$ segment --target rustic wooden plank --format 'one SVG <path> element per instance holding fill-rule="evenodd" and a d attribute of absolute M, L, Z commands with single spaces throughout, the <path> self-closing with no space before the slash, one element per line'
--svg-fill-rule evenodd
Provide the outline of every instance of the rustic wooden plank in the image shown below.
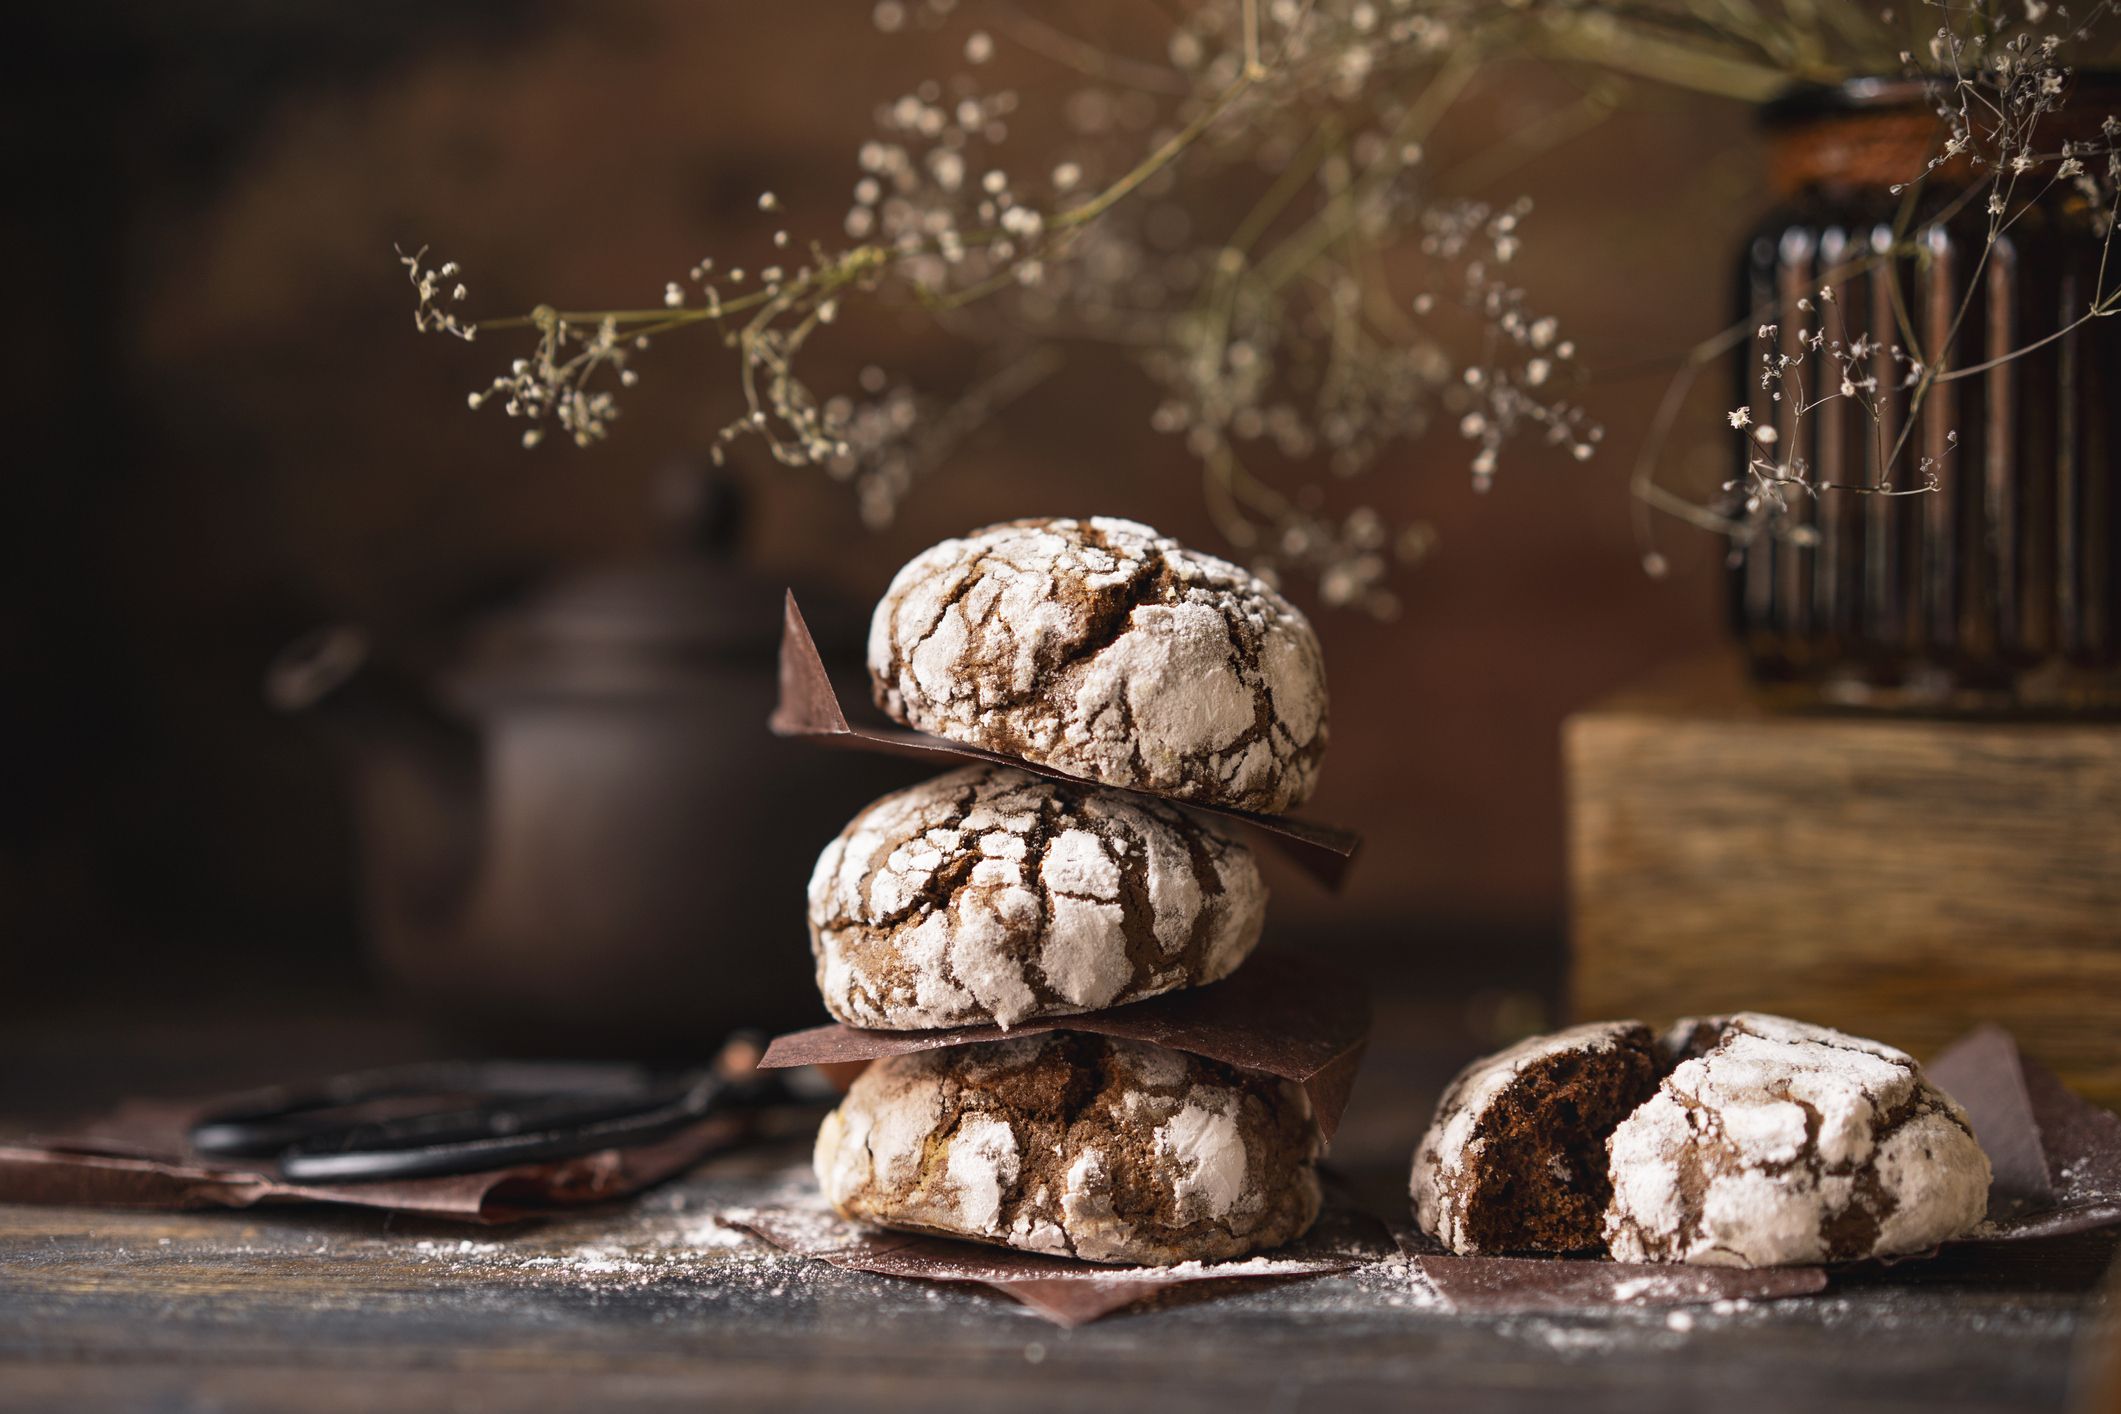
<path fill-rule="evenodd" d="M 1822 1297 L 1721 1312 L 1630 1309 L 1498 1318 L 1455 1314 L 1428 1301 L 1404 1266 L 1250 1289 L 1209 1300 L 1185 1291 L 1076 1331 L 1060 1331 L 995 1294 L 886 1279 L 802 1261 L 717 1229 L 713 1214 L 809 1188 L 803 1140 L 722 1157 L 643 1199 L 501 1232 L 316 1208 L 178 1214 L 0 1206 L 0 1410 L 314 1410 L 734 1408 L 923 1410 L 968 1407 L 1222 1414 L 1246 1408 L 1641 1411 L 1648 1408 L 2063 1411 L 2083 1378 L 2076 1365 L 2099 1316 L 2099 1285 L 2121 1235 L 2092 1234 L 1844 1276 Z M 1404 1219 L 1407 1158 L 1440 1082 L 1477 1042 L 1451 1028 L 1452 1006 L 1383 996 L 1372 1064 L 1335 1149 L 1335 1162 L 1377 1213 Z M 224 1067 L 175 1031 L 154 1037 L 181 1087 L 256 1082 L 254 1049 L 233 1048 Z M 54 1107 L 110 1097 L 67 1088 L 80 1067 L 57 1067 L 39 1088 Z M 297 1068 L 357 1061 L 328 1047 L 304 1055 Z M 120 1043 L 84 1029 L 83 1054 L 106 1056 Z"/>
<path fill-rule="evenodd" d="M 1211 1300 L 1183 1295 L 1070 1333 L 990 1294 L 848 1273 L 715 1232 L 711 1214 L 805 1184 L 799 1147 L 721 1160 L 649 1200 L 501 1233 L 314 1210 L 181 1215 L 0 1207 L 0 1407 L 89 1409 L 208 1405 L 218 1408 L 657 1407 L 707 1396 L 740 1407 L 1067 1407 L 1180 1411 L 1256 1407 L 1519 1409 L 1565 1397 L 1576 1410 L 1637 1410 L 1684 1393 L 1720 1408 L 2061 1410 L 2073 1353 L 2096 1314 L 2093 1294 L 2117 1241 L 2102 1233 L 1846 1280 L 1825 1296 L 1720 1313 L 1699 1308 L 1681 1331 L 1666 1311 L 1635 1309 L 1530 1317 L 1459 1316 L 1422 1299 L 1402 1271 L 1263 1286 Z"/>
<path fill-rule="evenodd" d="M 1746 1008 L 1789 1013 L 1929 1052 L 1981 1020 L 1999 1021 L 2088 1096 L 2121 1102 L 2121 722 L 1974 722 L 1768 713 L 1715 680 L 1696 677 L 1583 712 L 1566 724 L 1574 1009 L 1582 1016 L 1638 1015 L 1650 1020 Z"/>

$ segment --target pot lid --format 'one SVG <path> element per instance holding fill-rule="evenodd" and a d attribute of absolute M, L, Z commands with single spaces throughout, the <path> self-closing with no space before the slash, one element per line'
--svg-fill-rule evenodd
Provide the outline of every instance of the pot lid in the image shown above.
<path fill-rule="evenodd" d="M 665 531 L 660 549 L 636 561 L 596 566 L 561 574 L 473 627 L 458 682 L 474 696 L 517 691 L 593 692 L 649 688 L 680 677 L 697 678 L 720 669 L 772 669 L 784 586 L 761 576 L 741 561 L 743 497 L 736 481 L 684 466 L 660 478 L 656 496 Z"/>

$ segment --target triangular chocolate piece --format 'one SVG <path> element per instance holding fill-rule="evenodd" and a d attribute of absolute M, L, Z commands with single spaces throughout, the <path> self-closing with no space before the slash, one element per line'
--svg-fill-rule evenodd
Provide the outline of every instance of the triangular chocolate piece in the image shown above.
<path fill-rule="evenodd" d="M 1366 993 L 1353 980 L 1322 965 L 1280 953 L 1253 957 L 1231 977 L 1207 986 L 1169 993 L 1105 1011 L 1025 1021 L 1006 1029 L 991 1025 L 924 1031 L 885 1031 L 833 1024 L 781 1036 L 771 1042 L 759 1064 L 763 1068 L 843 1063 L 988 1042 L 1055 1031 L 1078 1031 L 1142 1041 L 1292 1081 L 1306 1090 L 1323 1137 L 1330 1140 L 1349 1096 L 1369 1030 L 1370 1014 Z"/>
<path fill-rule="evenodd" d="M 854 725 L 848 718 L 791 591 L 786 595 L 779 661 L 779 698 L 768 725 L 777 736 L 810 738 L 822 744 L 915 758 L 981 762 L 1006 766 L 1051 779 L 1165 800 L 1182 807 L 1230 819 L 1262 832 L 1309 873 L 1333 889 L 1341 885 L 1361 844 L 1360 835 L 1344 829 L 1293 818 L 1232 809 L 1096 782 L 1051 768 L 922 733 L 893 728 Z"/>

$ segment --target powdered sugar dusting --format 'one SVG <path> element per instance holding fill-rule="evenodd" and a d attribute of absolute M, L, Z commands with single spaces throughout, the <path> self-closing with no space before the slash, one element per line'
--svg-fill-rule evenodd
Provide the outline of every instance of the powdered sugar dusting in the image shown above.
<path fill-rule="evenodd" d="M 1724 1021 L 1718 1043 L 1674 1069 L 1659 1091 L 1615 1130 L 1608 1147 L 1614 1190 L 1604 1227 L 1614 1257 L 1624 1261 L 1669 1261 L 1738 1266 L 1801 1264 L 1916 1251 L 1973 1229 L 1985 1213 L 1990 1167 L 1957 1106 L 1927 1081 L 1910 1058 L 1886 1046 L 1781 1018 L 1742 1014 Z"/>
<path fill-rule="evenodd" d="M 1019 1169 L 1019 1153 L 1013 1130 L 1005 1121 L 986 1117 L 973 1117 L 962 1121 L 949 1143 L 945 1170 L 957 1190 L 958 1210 L 969 1228 L 983 1233 L 999 1233 L 1003 1192 L 1015 1184 Z"/>
<path fill-rule="evenodd" d="M 1238 1097 L 1229 1091 L 1198 1091 L 1171 1119 L 1155 1131 L 1156 1152 L 1171 1162 L 1174 1191 L 1184 1212 L 1213 1220 L 1223 1218 L 1237 1208 L 1246 1196 L 1247 1155 L 1237 1121 Z"/>

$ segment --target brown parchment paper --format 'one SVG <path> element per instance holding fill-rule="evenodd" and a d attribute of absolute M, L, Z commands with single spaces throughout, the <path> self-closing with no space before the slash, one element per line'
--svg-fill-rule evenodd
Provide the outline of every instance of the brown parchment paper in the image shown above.
<path fill-rule="evenodd" d="M 2076 1095 L 2048 1068 L 2024 1054 L 2013 1037 L 1999 1026 L 1982 1026 L 1945 1050 L 1926 1068 L 1931 1079 L 1962 1105 L 1993 1167 L 1988 1223 L 1961 1243 L 2023 1240 L 2087 1231 L 2121 1222 L 2121 1117 Z"/>
<path fill-rule="evenodd" d="M 977 761 L 1005 766 L 1057 780 L 1168 800 L 1153 793 L 1105 785 L 1047 767 L 925 734 L 892 727 L 854 725 L 844 710 L 791 591 L 786 594 L 779 660 L 779 699 L 768 725 L 777 736 L 810 738 L 822 744 L 951 763 Z M 1237 821 L 1267 835 L 1309 873 L 1333 889 L 1341 885 L 1361 844 L 1359 835 L 1345 829 L 1293 818 L 1238 810 L 1191 801 L 1173 800 L 1174 804 Z"/>
<path fill-rule="evenodd" d="M 1005 1294 L 1056 1325 L 1073 1328 L 1175 1287 L 1214 1285 L 1223 1291 L 1245 1289 L 1251 1283 L 1316 1276 L 1351 1270 L 1392 1254 L 1390 1240 L 1382 1225 L 1341 1201 L 1329 1190 L 1325 1211 L 1309 1234 L 1275 1251 L 1233 1261 L 1188 1263 L 1170 1267 L 1112 1266 L 1018 1251 L 950 1238 L 886 1230 L 840 1218 L 819 1200 L 814 1206 L 787 1205 L 736 1210 L 718 1216 L 721 1223 L 745 1230 L 784 1250 L 849 1269 L 908 1279 L 982 1285 Z"/>
<path fill-rule="evenodd" d="M 989 1025 L 938 1030 L 895 1032 L 831 1024 L 775 1038 L 758 1064 L 762 1069 L 839 1064 L 1067 1029 L 1142 1041 L 1288 1080 L 1305 1089 L 1324 1139 L 1331 1140 L 1351 1092 L 1368 1033 L 1371 1013 L 1365 991 L 1350 978 L 1320 964 L 1269 951 L 1252 957 L 1230 977 L 1207 986 L 1175 992 L 1099 1012 L 1026 1021 L 1007 1029 Z"/>

